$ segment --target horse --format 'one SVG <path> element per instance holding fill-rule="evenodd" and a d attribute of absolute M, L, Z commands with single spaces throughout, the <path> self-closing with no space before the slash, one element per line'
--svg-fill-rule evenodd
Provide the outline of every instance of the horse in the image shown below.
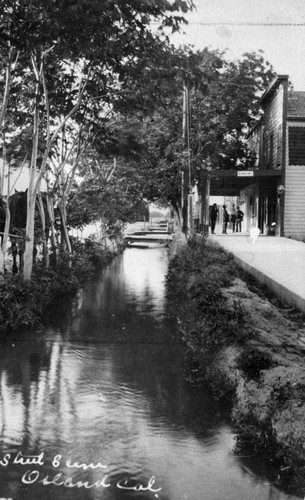
<path fill-rule="evenodd" d="M 25 246 L 25 234 L 27 215 L 27 190 L 23 192 L 16 191 L 9 199 L 10 220 L 9 235 L 11 246 L 11 250 L 13 261 L 13 265 L 12 269 L 13 275 L 23 270 L 23 257 Z M 2 245 L 6 218 L 6 212 L 4 200 L 0 199 L 0 227 L 1 243 Z M 42 195 L 42 200 L 44 208 L 46 222 L 45 235 L 46 242 L 48 239 L 50 224 L 47 208 L 46 195 Z M 35 227 L 41 228 L 41 220 L 39 214 L 38 196 L 36 199 L 35 216 Z M 36 231 L 33 255 L 35 261 L 37 253 L 37 243 L 39 243 L 39 238 L 37 238 L 37 231 Z M 17 258 L 19 255 L 19 268 L 17 264 Z"/>

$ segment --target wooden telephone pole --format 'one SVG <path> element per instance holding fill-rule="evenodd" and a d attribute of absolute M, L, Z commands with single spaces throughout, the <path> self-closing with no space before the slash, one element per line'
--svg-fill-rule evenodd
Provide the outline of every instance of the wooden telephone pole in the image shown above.
<path fill-rule="evenodd" d="M 183 163 L 182 170 L 181 193 L 181 197 L 182 225 L 182 229 L 185 234 L 191 233 L 193 230 L 193 198 L 191 192 L 192 188 L 191 183 L 191 162 L 190 139 L 190 128 L 189 95 L 189 90 L 188 86 L 184 81 L 183 88 L 183 135 L 185 151 L 185 159 Z"/>

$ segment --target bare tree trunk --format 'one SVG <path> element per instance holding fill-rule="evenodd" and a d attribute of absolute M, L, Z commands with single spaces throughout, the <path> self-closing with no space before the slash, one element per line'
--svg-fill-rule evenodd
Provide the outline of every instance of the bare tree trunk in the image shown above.
<path fill-rule="evenodd" d="M 31 279 L 33 266 L 34 240 L 35 211 L 36 197 L 35 181 L 38 149 L 39 129 L 39 103 L 40 89 L 39 91 L 40 82 L 37 75 L 35 94 L 34 127 L 34 131 L 32 143 L 32 154 L 30 168 L 30 180 L 27 195 L 27 211 L 26 232 L 26 236 L 24 256 L 23 279 L 26 281 Z"/>
<path fill-rule="evenodd" d="M 43 201 L 41 193 L 39 191 L 38 200 L 39 210 L 42 227 L 42 234 L 43 254 L 44 262 L 47 269 L 49 266 L 49 255 L 47 243 L 46 230 L 46 219 Z"/>
<path fill-rule="evenodd" d="M 68 255 L 71 256 L 72 254 L 72 250 L 71 243 L 70 241 L 66 223 L 66 203 L 64 197 L 61 201 L 59 205 L 59 208 L 61 219 L 62 235 L 64 239 L 65 249 L 66 247 L 67 251 Z M 70 264 L 71 266 L 71 261 Z"/>
<path fill-rule="evenodd" d="M 0 282 L 3 281 L 4 274 L 5 270 L 5 259 L 4 254 L 2 249 L 2 245 L 0 245 Z"/>
<path fill-rule="evenodd" d="M 6 203 L 5 209 L 6 219 L 5 221 L 4 234 L 0 236 L 1 237 L 0 252 L 0 280 L 2 281 L 5 271 L 5 261 L 7 249 L 7 245 L 9 229 L 10 221 L 10 212 L 7 204 Z"/>
<path fill-rule="evenodd" d="M 11 77 L 12 67 L 14 52 L 10 47 L 7 61 L 7 65 L 5 71 L 5 85 L 3 97 L 2 102 L 0 109 L 0 129 L 2 137 L 3 143 L 3 162 L 2 171 L 0 174 L 0 195 L 3 199 L 4 191 L 5 168 L 6 166 L 6 150 L 5 146 L 6 142 L 5 137 L 5 120 L 8 103 L 9 99 L 9 95 L 11 86 Z M 3 278 L 5 270 L 5 261 L 7 249 L 8 235 L 9 231 L 10 219 L 10 214 L 8 204 L 8 199 L 7 197 L 5 210 L 6 214 L 6 221 L 5 226 L 4 233 L 1 237 L 0 252 L 0 272 Z M 8 197 L 9 195 L 9 187 L 8 189 Z"/>
<path fill-rule="evenodd" d="M 4 261 L 4 268 L 5 266 L 5 261 L 7 250 L 9 234 L 9 232 L 11 217 L 9 205 L 9 196 L 7 199 L 5 210 L 6 214 L 6 218 L 4 232 L 2 245 L 2 249 Z"/>
<path fill-rule="evenodd" d="M 57 252 L 56 233 L 54 223 L 55 225 L 55 218 L 54 211 L 53 200 L 49 194 L 47 194 L 47 207 L 49 220 L 50 224 L 51 234 L 51 244 L 52 252 L 55 260 L 55 264 L 57 261 Z"/>
<path fill-rule="evenodd" d="M 34 229 L 35 207 L 35 199 L 28 193 L 27 215 L 26 232 L 26 237 L 24 257 L 23 278 L 25 281 L 31 279 L 33 266 L 34 241 Z"/>
<path fill-rule="evenodd" d="M 10 214 L 9 203 L 10 181 L 10 176 L 8 172 L 7 181 L 7 196 L 2 198 L 2 201 L 4 205 L 5 215 L 5 220 L 4 233 L 1 237 L 1 243 L 0 248 L 1 246 L 0 259 L 0 273 L 4 274 L 5 270 L 5 262 L 7 250 L 10 224 Z M 3 175 L 2 194 L 3 192 L 4 182 L 4 178 L 6 163 L 6 152 L 5 135 L 3 132 Z"/>
<path fill-rule="evenodd" d="M 47 85 L 44 73 L 44 59 L 48 51 L 41 54 L 40 66 L 38 68 L 38 60 L 32 57 L 32 68 L 36 78 L 35 100 L 34 123 L 33 145 L 30 172 L 30 182 L 28 192 L 28 206 L 26 232 L 26 243 L 24 257 L 24 261 L 23 280 L 31 280 L 33 264 L 34 234 L 34 226 L 35 204 L 36 195 L 39 190 L 40 182 L 45 172 L 52 145 L 58 137 L 67 122 L 79 108 L 89 77 L 91 69 L 87 72 L 84 83 L 81 75 L 76 103 L 63 120 L 51 136 L 50 114 L 50 110 Z M 40 84 L 42 83 L 43 87 L 47 126 L 46 131 L 46 144 L 39 172 L 36 177 L 37 156 L 40 121 L 39 106 L 41 102 Z M 71 252 L 71 247 L 66 227 L 63 229 L 67 232 L 65 236 L 69 255 Z"/>

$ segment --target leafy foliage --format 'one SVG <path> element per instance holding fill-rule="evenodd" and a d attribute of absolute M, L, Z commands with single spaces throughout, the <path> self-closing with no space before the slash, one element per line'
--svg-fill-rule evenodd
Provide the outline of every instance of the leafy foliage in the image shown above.
<path fill-rule="evenodd" d="M 132 116 L 133 130 L 137 132 L 136 140 L 140 146 L 137 150 L 139 158 L 134 158 L 133 165 L 138 173 L 137 178 L 138 188 L 149 200 L 166 199 L 175 208 L 179 207 L 181 198 L 181 171 L 190 169 L 192 182 L 201 182 L 211 170 L 237 168 L 245 169 L 253 165 L 253 157 L 246 147 L 246 132 L 250 123 L 260 117 L 259 97 L 273 76 L 272 66 L 264 59 L 262 53 L 247 53 L 237 62 L 227 62 L 224 53 L 207 49 L 196 53 L 189 50 L 182 49 L 172 54 L 167 70 L 161 69 L 162 63 L 156 72 L 150 72 L 149 79 L 143 78 L 140 89 L 135 82 L 131 101 L 135 104 Z M 183 85 L 189 88 L 190 111 L 189 139 L 188 144 L 182 133 L 183 95 Z M 151 114 L 144 116 L 135 103 L 139 103 L 144 94 L 150 97 Z M 187 152 L 188 146 L 190 151 L 190 164 Z M 138 129 L 134 126 L 136 119 L 139 125 Z M 126 126 L 131 124 L 128 118 Z"/>
<path fill-rule="evenodd" d="M 75 251 L 71 262 L 65 254 L 60 255 L 55 267 L 46 268 L 40 262 L 35 265 L 33 276 L 31 281 L 23 281 L 20 276 L 16 275 L 3 280 L 0 285 L 0 332 L 3 333 L 10 330 L 16 330 L 20 328 L 33 328 L 41 325 L 44 312 L 51 302 L 60 297 L 67 297 L 76 292 L 81 283 L 103 266 L 115 255 L 98 247 L 91 246 L 88 248 L 82 247 Z"/>
<path fill-rule="evenodd" d="M 99 158 L 99 163 L 95 156 L 91 162 L 86 159 L 86 163 L 89 164 L 83 179 L 79 184 L 75 186 L 70 195 L 68 207 L 68 225 L 75 228 L 84 226 L 93 222 L 102 220 L 107 223 L 110 231 L 115 228 L 118 224 L 132 221 L 136 213 L 138 205 L 142 199 L 141 193 L 137 191 L 136 173 L 130 166 L 128 161 L 118 160 L 117 162 L 106 158 Z"/>
<path fill-rule="evenodd" d="M 54 189 L 53 195 L 58 198 L 58 204 L 61 215 L 63 245 L 71 252 L 66 229 L 66 204 L 80 159 L 90 144 L 97 138 L 105 143 L 104 149 L 119 149 L 119 144 L 107 130 L 113 110 L 127 109 L 126 94 L 132 92 L 131 83 L 140 81 L 148 68 L 154 68 L 160 60 L 170 56 L 171 52 L 165 29 L 177 30 L 183 20 L 182 15 L 193 6 L 191 0 L 160 0 L 151 2 L 118 0 L 106 2 L 98 0 L 56 0 L 49 2 L 18 0 L 4 0 L 0 7 L 0 94 L 3 104 L 0 116 L 0 131 L 3 154 L 20 162 L 24 157 L 30 164 L 29 201 L 27 216 L 27 233 L 24 262 L 24 279 L 31 279 L 34 225 L 33 202 L 38 191 L 41 177 L 45 174 L 48 163 L 56 157 L 57 165 L 54 184 L 48 187 Z M 69 158 L 72 166 L 67 176 L 65 171 Z M 68 155 L 62 153 L 68 144 L 70 149 Z M 157 29 L 152 29 L 151 22 L 157 23 Z M 121 150 L 121 154 L 126 154 L 126 148 Z M 34 178 L 39 169 L 38 180 Z M 131 143 L 131 136 L 125 138 Z M 3 186 L 1 181 L 1 196 Z"/>
<path fill-rule="evenodd" d="M 221 293 L 221 288 L 227 286 L 236 275 L 237 271 L 232 257 L 216 245 L 202 239 L 192 241 L 172 260 L 167 278 L 167 296 L 171 307 L 179 317 L 180 327 L 189 348 L 195 355 L 197 359 L 201 361 L 212 353 L 214 354 L 224 346 L 236 342 L 242 342 L 245 334 L 243 330 L 243 312 L 236 306 L 235 310 L 228 306 Z"/>

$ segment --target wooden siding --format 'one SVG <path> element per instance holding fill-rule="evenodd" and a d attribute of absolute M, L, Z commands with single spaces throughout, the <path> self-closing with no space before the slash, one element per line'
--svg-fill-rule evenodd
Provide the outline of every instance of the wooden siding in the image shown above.
<path fill-rule="evenodd" d="M 280 85 L 272 99 L 269 100 L 264 110 L 264 136 L 263 141 L 264 145 L 263 152 L 263 163 L 262 168 L 276 169 L 281 167 L 282 161 L 281 154 L 282 156 L 282 134 L 283 112 L 283 100 L 284 92 L 283 85 Z"/>
<path fill-rule="evenodd" d="M 248 139 L 247 143 L 248 147 L 251 151 L 255 153 L 256 159 L 255 163 L 255 167 L 259 168 L 263 168 L 262 161 L 263 163 L 263 132 L 264 128 L 262 123 L 259 123 L 251 133 Z"/>
<path fill-rule="evenodd" d="M 298 238 L 305 237 L 305 165 L 288 165 L 286 168 L 286 178 L 285 203 L 284 226 L 284 237 L 294 237 Z"/>

